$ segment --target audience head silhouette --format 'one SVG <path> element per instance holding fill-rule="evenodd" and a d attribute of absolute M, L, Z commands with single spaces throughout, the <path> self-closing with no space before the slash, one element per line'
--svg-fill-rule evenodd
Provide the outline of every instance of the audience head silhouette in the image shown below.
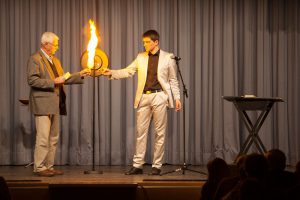
<path fill-rule="evenodd" d="M 272 149 L 267 152 L 265 156 L 268 162 L 270 172 L 271 171 L 277 172 L 281 171 L 284 171 L 286 166 L 286 158 L 285 153 L 278 149 Z"/>
<path fill-rule="evenodd" d="M 295 173 L 297 178 L 300 184 L 300 161 L 298 161 L 296 165 Z"/>
<path fill-rule="evenodd" d="M 236 163 L 237 168 L 239 175 L 241 179 L 245 179 L 246 177 L 245 166 L 245 162 L 247 155 L 245 154 L 243 155 L 241 155 L 237 158 Z"/>
<path fill-rule="evenodd" d="M 209 181 L 218 182 L 223 178 L 229 176 L 229 167 L 225 161 L 223 159 L 219 158 L 216 158 L 208 162 L 207 166 L 208 172 L 208 179 Z"/>
<path fill-rule="evenodd" d="M 245 169 L 247 177 L 258 178 L 256 179 L 260 180 L 264 179 L 267 173 L 268 169 L 268 164 L 266 159 L 263 155 L 255 153 L 251 153 L 253 154 L 248 155 L 245 160 Z"/>
<path fill-rule="evenodd" d="M 11 200 L 11 198 L 10 194 L 9 189 L 4 178 L 2 177 L 0 177 L 0 199 L 3 200 Z"/>

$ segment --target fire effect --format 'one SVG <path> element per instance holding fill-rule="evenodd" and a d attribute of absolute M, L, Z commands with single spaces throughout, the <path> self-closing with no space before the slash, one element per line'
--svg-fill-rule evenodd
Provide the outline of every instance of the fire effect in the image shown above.
<path fill-rule="evenodd" d="M 103 73 L 108 67 L 108 58 L 105 52 L 97 47 L 99 42 L 101 42 L 101 38 L 97 32 L 96 27 L 94 21 L 90 19 L 89 22 L 89 34 L 90 37 L 88 42 L 87 49 L 81 56 L 80 60 L 82 68 L 90 71 L 90 75 L 95 77 L 98 76 L 103 75 Z M 88 29 L 84 29 L 87 30 L 88 30 Z"/>
<path fill-rule="evenodd" d="M 90 28 L 90 32 L 91 36 L 89 41 L 87 50 L 88 52 L 88 58 L 87 67 L 91 69 L 94 67 L 94 61 L 96 49 L 98 44 L 98 40 L 96 32 L 96 27 L 93 20 L 89 20 Z"/>

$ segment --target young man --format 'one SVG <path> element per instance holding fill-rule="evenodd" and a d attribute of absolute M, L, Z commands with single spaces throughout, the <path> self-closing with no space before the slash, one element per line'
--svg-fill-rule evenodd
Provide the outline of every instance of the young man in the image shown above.
<path fill-rule="evenodd" d="M 27 75 L 28 83 L 30 87 L 30 95 L 29 99 L 30 109 L 34 114 L 36 127 L 36 142 L 34 156 L 34 173 L 40 176 L 47 176 L 62 175 L 63 171 L 53 169 L 56 148 L 59 136 L 59 115 L 66 115 L 66 103 L 65 105 L 66 96 L 64 89 L 64 84 L 73 84 L 77 83 L 79 84 L 83 83 L 83 77 L 90 74 L 90 71 L 86 69 L 76 73 L 72 74 L 69 78 L 65 76 L 59 60 L 54 55 L 58 48 L 58 43 L 59 39 L 57 35 L 51 32 L 44 32 L 41 38 L 41 49 L 30 57 L 28 61 Z"/>
<path fill-rule="evenodd" d="M 155 143 L 151 175 L 160 175 L 164 153 L 165 139 L 167 123 L 167 107 L 174 108 L 173 96 L 175 100 L 175 108 L 177 112 L 181 109 L 180 94 L 179 86 L 175 69 L 175 60 L 173 59 L 174 55 L 159 49 L 159 34 L 154 30 L 148 30 L 143 35 L 143 41 L 145 52 L 139 53 L 136 59 L 126 68 L 118 70 L 106 70 L 104 75 L 109 76 L 110 79 L 116 79 L 132 77 L 137 71 L 138 75 L 138 85 L 134 105 L 137 110 L 137 119 L 136 148 L 133 160 L 133 166 L 129 171 L 125 173 L 127 175 L 142 174 L 145 155 L 148 131 L 151 119 L 152 117 L 155 130 Z"/>

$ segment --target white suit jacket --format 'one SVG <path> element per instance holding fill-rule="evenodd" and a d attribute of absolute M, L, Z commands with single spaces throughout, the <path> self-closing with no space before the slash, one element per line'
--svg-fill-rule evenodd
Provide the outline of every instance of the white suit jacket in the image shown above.
<path fill-rule="evenodd" d="M 180 99 L 180 91 L 175 68 L 176 66 L 175 60 L 170 58 L 174 55 L 173 54 L 160 50 L 157 73 L 158 80 L 163 90 L 168 96 L 168 107 L 172 108 L 174 107 L 173 96 L 175 100 Z M 128 66 L 126 68 L 118 70 L 111 70 L 112 72 L 111 79 L 116 79 L 132 77 L 137 71 L 138 74 L 138 83 L 135 100 L 134 104 L 134 108 L 137 108 L 141 99 L 147 78 L 147 74 L 148 62 L 149 57 L 147 52 L 142 52 L 144 53 L 139 53 L 135 60 Z"/>

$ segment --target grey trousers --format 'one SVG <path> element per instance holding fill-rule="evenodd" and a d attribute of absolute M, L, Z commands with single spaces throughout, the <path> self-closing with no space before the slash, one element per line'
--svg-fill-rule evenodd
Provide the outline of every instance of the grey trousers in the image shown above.
<path fill-rule="evenodd" d="M 159 93 L 143 94 L 143 95 L 140 101 L 139 107 L 137 109 L 137 126 L 136 141 L 136 145 L 135 154 L 133 160 L 133 166 L 137 168 L 142 168 L 143 164 L 145 163 L 144 159 L 147 145 L 147 139 L 149 127 L 152 117 L 153 119 L 153 123 L 155 130 L 154 153 L 153 158 L 152 167 L 161 168 L 164 154 L 165 140 L 166 131 L 167 123 L 167 114 L 168 96 L 163 92 L 157 92 Z"/>
<path fill-rule="evenodd" d="M 36 141 L 34 155 L 34 172 L 39 172 L 48 169 L 53 169 L 54 162 L 57 144 L 59 136 L 59 115 L 51 115 L 43 116 L 35 115 L 36 133 Z"/>

